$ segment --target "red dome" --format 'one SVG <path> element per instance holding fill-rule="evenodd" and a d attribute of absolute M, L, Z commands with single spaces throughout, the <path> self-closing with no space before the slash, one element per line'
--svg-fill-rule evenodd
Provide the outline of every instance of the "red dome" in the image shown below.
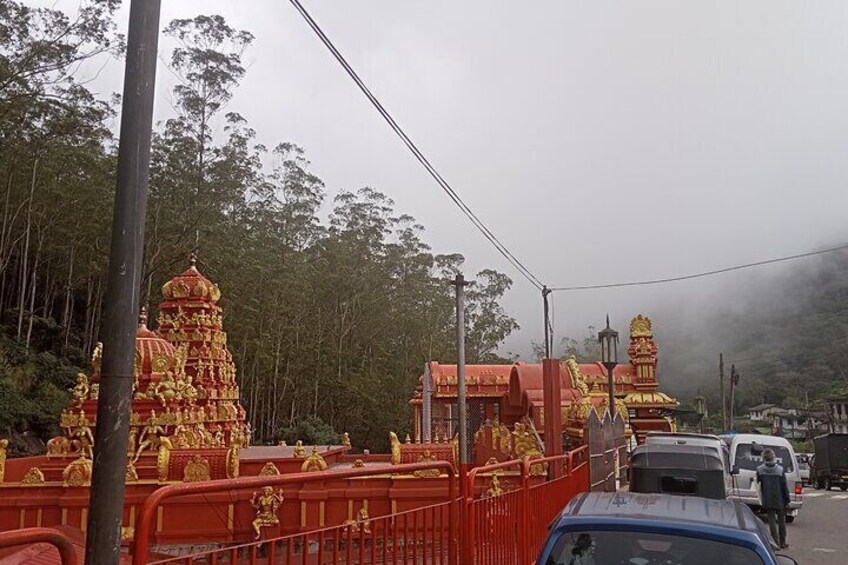
<path fill-rule="evenodd" d="M 143 309 L 140 318 L 136 339 L 135 369 L 139 376 L 149 377 L 153 375 L 161 375 L 174 368 L 176 361 L 176 350 L 174 346 L 147 327 L 147 311 Z"/>

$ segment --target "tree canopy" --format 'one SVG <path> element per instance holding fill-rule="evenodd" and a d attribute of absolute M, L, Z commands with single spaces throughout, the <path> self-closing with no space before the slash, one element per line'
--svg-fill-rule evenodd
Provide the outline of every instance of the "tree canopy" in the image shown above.
<path fill-rule="evenodd" d="M 386 430 L 409 430 L 408 400 L 428 359 L 450 362 L 455 357 L 454 302 L 448 279 L 464 265 L 461 254 L 434 254 L 424 239 L 424 228 L 376 187 L 331 192 L 313 171 L 304 149 L 286 139 L 269 148 L 257 143 L 255 130 L 230 104 L 246 69 L 241 58 L 254 39 L 249 32 L 230 27 L 220 15 L 170 21 L 163 31 L 177 45 L 166 60 L 178 80 L 172 92 L 174 114 L 155 126 L 150 177 L 142 301 L 155 312 L 163 282 L 185 269 L 190 253 L 198 252 L 200 269 L 222 288 L 228 344 L 238 366 L 242 397 L 258 441 L 290 440 L 299 433 L 330 439 L 347 430 L 356 445 L 385 449 Z M 73 15 L 54 8 L 31 9 L 20 2 L 0 0 L 0 208 L 0 305 L 4 334 L 0 343 L 0 435 L 28 432 L 46 438 L 53 432 L 70 386 L 100 336 L 116 161 L 116 143 L 110 128 L 119 100 L 97 98 L 79 72 L 81 62 L 94 56 L 120 56 L 124 44 L 113 23 L 118 0 L 86 0 Z M 499 345 L 518 326 L 499 304 L 513 281 L 502 273 L 485 268 L 468 289 L 468 362 L 496 360 Z"/>

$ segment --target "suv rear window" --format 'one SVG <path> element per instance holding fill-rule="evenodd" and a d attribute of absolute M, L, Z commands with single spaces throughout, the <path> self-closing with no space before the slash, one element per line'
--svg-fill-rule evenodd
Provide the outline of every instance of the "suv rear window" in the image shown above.
<path fill-rule="evenodd" d="M 652 564 L 657 563 L 672 563 L 676 565 L 712 565 L 719 563 L 726 565 L 762 565 L 762 559 L 751 549 L 730 543 L 693 537 L 632 531 L 614 531 L 593 530 L 581 532 L 564 532 L 557 540 L 545 565 L 602 565 L 624 563 Z"/>
<path fill-rule="evenodd" d="M 757 444 L 757 453 L 752 453 L 752 444 L 738 444 L 736 448 L 734 466 L 740 469 L 756 471 L 757 467 L 763 463 L 762 454 L 761 450 L 770 449 L 774 451 L 777 463 L 781 465 L 786 473 L 790 473 L 794 471 L 794 463 L 793 458 L 790 452 L 786 447 L 760 444 Z"/>

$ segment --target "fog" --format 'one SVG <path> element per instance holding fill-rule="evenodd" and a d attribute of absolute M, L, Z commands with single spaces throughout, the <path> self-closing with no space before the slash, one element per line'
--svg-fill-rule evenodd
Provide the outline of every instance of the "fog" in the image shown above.
<path fill-rule="evenodd" d="M 847 4 L 841 1 L 643 2 L 419 2 L 310 0 L 303 3 L 370 87 L 447 180 L 515 255 L 549 286 L 595 284 L 675 276 L 796 253 L 844 242 L 848 135 Z M 531 341 L 542 341 L 541 295 L 509 265 L 469 223 L 396 138 L 287 1 L 183 0 L 163 3 L 162 21 L 220 12 L 233 27 L 250 30 L 257 38 L 245 56 L 250 70 L 227 110 L 242 113 L 268 147 L 287 140 L 303 146 L 330 193 L 369 185 L 393 197 L 398 210 L 412 215 L 427 228 L 425 236 L 436 252 L 459 252 L 467 256 L 467 277 L 487 266 L 509 273 L 516 283 L 503 304 L 521 325 L 503 350 L 529 356 Z M 708 350 L 726 347 L 708 318 L 745 311 L 770 284 L 813 259 L 674 284 L 554 294 L 555 335 L 581 337 L 589 324 L 600 325 L 608 312 L 615 327 L 626 334 L 628 320 L 640 311 L 654 318 L 663 360 L 687 356 L 692 343 L 718 340 Z M 171 46 L 163 37 L 156 107 L 157 120 L 171 114 L 169 91 L 175 79 L 163 65 Z M 122 63 L 114 60 L 98 70 L 97 86 L 104 95 L 121 90 Z"/>

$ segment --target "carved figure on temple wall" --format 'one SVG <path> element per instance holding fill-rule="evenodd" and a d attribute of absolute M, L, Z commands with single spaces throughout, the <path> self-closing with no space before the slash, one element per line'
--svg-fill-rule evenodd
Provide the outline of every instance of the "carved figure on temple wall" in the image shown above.
<path fill-rule="evenodd" d="M 151 386 L 148 390 L 147 397 L 158 400 L 164 408 L 170 402 L 179 399 L 179 393 L 177 389 L 177 385 L 172 372 L 168 371 L 162 376 L 162 379 Z"/>
<path fill-rule="evenodd" d="M 298 458 L 302 458 L 306 457 L 306 451 L 303 445 L 301 440 L 297 440 L 293 452 L 294 456 Z"/>
<path fill-rule="evenodd" d="M 80 408 L 88 397 L 90 389 L 87 376 L 83 373 L 78 373 L 76 379 L 76 384 L 72 390 L 73 403 Z"/>
<path fill-rule="evenodd" d="M 152 422 L 144 427 L 139 439 L 139 445 L 133 460 L 135 464 L 146 449 L 157 450 L 164 443 L 170 450 L 171 444 L 167 437 L 166 431 L 158 422 L 155 411 L 151 411 L 148 421 Z"/>
<path fill-rule="evenodd" d="M 255 533 L 255 539 L 260 539 L 261 535 L 261 529 L 264 528 L 279 525 L 278 511 L 284 500 L 282 489 L 275 492 L 272 487 L 267 486 L 262 488 L 261 492 L 254 492 L 250 502 L 253 507 L 257 510 L 255 519 L 252 522 L 252 526 Z"/>
<path fill-rule="evenodd" d="M 87 419 L 83 419 L 80 426 L 75 429 L 74 436 L 76 440 L 78 449 L 82 456 L 90 458 L 93 458 L 93 451 L 94 437 L 91 429 L 88 423 Z"/>

